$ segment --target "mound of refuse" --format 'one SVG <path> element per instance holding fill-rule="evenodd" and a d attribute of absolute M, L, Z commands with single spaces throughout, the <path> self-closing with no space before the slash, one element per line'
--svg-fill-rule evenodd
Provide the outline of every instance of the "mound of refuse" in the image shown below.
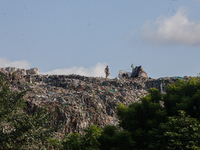
<path fill-rule="evenodd" d="M 102 128 L 106 125 L 118 125 L 118 119 L 116 116 L 115 106 L 120 103 L 122 103 L 127 106 L 134 102 L 139 101 L 141 97 L 145 96 L 149 88 L 154 87 L 160 89 L 161 92 L 164 92 L 167 85 L 175 82 L 178 78 L 170 78 L 168 77 L 155 79 L 145 78 L 139 77 L 141 78 L 120 79 L 118 78 L 112 79 L 108 79 L 100 77 L 89 77 L 72 74 L 73 75 L 38 75 L 32 74 L 26 75 L 18 73 L 14 76 L 7 71 L 0 71 L 5 74 L 7 79 L 10 81 L 12 90 L 20 91 L 29 89 L 25 97 L 26 103 L 26 107 L 25 111 L 31 114 L 35 112 L 38 107 L 47 107 L 49 111 L 56 110 L 56 115 L 52 119 L 51 124 L 57 125 L 61 124 L 65 125 L 61 132 L 55 134 L 56 138 L 63 138 L 63 135 L 70 133 L 76 133 L 74 132 L 82 133 L 84 129 L 91 125 L 91 124 L 95 124 Z M 188 78 L 183 78 L 183 80 L 188 80 Z"/>
<path fill-rule="evenodd" d="M 137 77 L 143 77 L 148 78 L 147 73 L 143 70 L 142 66 L 137 66 L 139 67 L 135 67 L 132 72 L 131 76 L 132 78 Z"/>
<path fill-rule="evenodd" d="M 125 79 L 132 78 L 140 78 L 140 77 L 144 78 L 148 78 L 148 77 L 147 73 L 143 70 L 142 66 L 136 66 L 135 69 L 132 65 L 132 72 L 128 72 L 123 70 L 120 70 L 118 76 L 120 79 L 127 78 Z"/>
<path fill-rule="evenodd" d="M 13 67 L 7 67 L 4 69 L 5 68 L 0 68 L 0 72 L 8 73 L 13 74 L 29 75 L 39 75 L 40 73 L 39 69 L 38 68 L 34 68 L 26 69 L 28 70 Z"/>

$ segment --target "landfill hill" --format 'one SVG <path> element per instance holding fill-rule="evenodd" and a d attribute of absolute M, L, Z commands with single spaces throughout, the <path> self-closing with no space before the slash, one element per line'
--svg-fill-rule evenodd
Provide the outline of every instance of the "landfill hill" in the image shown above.
<path fill-rule="evenodd" d="M 115 106 L 120 103 L 122 103 L 127 106 L 134 102 L 139 101 L 141 97 L 145 96 L 149 88 L 154 87 L 160 89 L 161 92 L 164 92 L 167 85 L 174 82 L 179 79 L 172 77 L 160 78 L 156 79 L 146 78 L 137 78 L 121 79 L 117 78 L 113 79 L 108 79 L 100 77 L 89 77 L 77 75 L 71 74 L 73 75 L 25 75 L 5 73 L 4 74 L 11 84 L 11 89 L 17 91 L 28 90 L 28 91 L 25 97 L 26 109 L 24 110 L 31 114 L 39 107 L 43 107 L 47 106 L 48 110 L 52 111 L 56 110 L 56 114 L 52 119 L 51 124 L 56 125 L 63 123 L 65 126 L 61 132 L 54 135 L 58 138 L 63 138 L 63 135 L 70 133 L 76 133 L 74 132 L 82 133 L 84 129 L 91 125 L 91 124 L 95 124 L 102 128 L 106 125 L 118 125 L 118 118 L 116 117 Z M 188 80 L 188 78 L 183 78 L 183 80 Z"/>

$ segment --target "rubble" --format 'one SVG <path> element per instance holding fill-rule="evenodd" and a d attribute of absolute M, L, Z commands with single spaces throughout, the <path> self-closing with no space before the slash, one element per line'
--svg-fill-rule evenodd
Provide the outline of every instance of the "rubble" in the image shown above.
<path fill-rule="evenodd" d="M 132 63 L 131 68 L 132 66 L 132 72 L 128 72 L 124 70 L 120 70 L 118 76 L 120 79 L 126 78 L 124 79 L 126 79 L 138 77 L 141 78 L 139 77 L 148 78 L 147 73 L 143 70 L 142 66 L 137 66 L 134 68 Z"/>
<path fill-rule="evenodd" d="M 121 79 L 117 78 L 113 79 L 108 79 L 100 77 L 89 77 L 72 74 L 73 75 L 31 75 L 17 74 L 14 76 L 4 69 L 0 69 L 0 72 L 4 73 L 7 77 L 11 84 L 11 89 L 14 90 L 20 91 L 29 89 L 25 97 L 26 103 L 26 111 L 31 114 L 39 107 L 47 107 L 50 112 L 56 110 L 56 115 L 52 119 L 51 124 L 56 125 L 63 123 L 65 126 L 61 132 L 54 135 L 62 139 L 65 134 L 70 133 L 76 133 L 74 132 L 82 133 L 84 129 L 91 125 L 91 124 L 95 124 L 102 128 L 106 125 L 118 125 L 118 119 L 116 116 L 115 106 L 120 103 L 122 103 L 127 106 L 136 101 L 139 101 L 141 97 L 145 96 L 147 92 L 150 87 L 154 87 L 160 89 L 161 92 L 164 92 L 167 85 L 176 81 L 179 78 L 168 78 L 170 77 L 154 79 L 148 78 L 139 78 Z M 188 78 L 183 78 L 183 80 L 188 80 Z M 138 75 L 142 75 L 139 72 Z"/>
<path fill-rule="evenodd" d="M 126 77 L 131 78 L 131 76 L 132 72 L 128 72 L 123 70 L 120 70 L 118 76 L 120 79 L 126 78 L 128 78 Z"/>
<path fill-rule="evenodd" d="M 26 74 L 28 75 L 32 74 L 30 75 L 39 75 L 40 73 L 39 69 L 37 68 L 32 68 L 28 70 L 26 70 Z"/>
<path fill-rule="evenodd" d="M 12 74 L 15 73 L 13 74 L 27 75 L 39 75 L 40 73 L 39 69 L 37 68 L 32 68 L 27 70 L 13 67 L 6 67 L 5 69 L 1 68 L 0 69 L 1 72 L 7 72 Z"/>
<path fill-rule="evenodd" d="M 142 66 L 137 66 L 139 67 L 136 66 L 133 70 L 131 76 L 132 78 L 137 77 L 143 77 L 148 78 L 147 74 L 142 68 Z"/>

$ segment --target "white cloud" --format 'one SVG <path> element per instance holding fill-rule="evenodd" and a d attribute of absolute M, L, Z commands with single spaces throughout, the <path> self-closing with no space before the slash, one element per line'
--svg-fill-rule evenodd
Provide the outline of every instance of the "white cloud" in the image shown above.
<path fill-rule="evenodd" d="M 190 22 L 187 17 L 185 9 L 182 8 L 177 11 L 177 12 L 174 16 L 167 18 L 161 18 L 161 17 L 156 20 L 154 24 L 146 23 L 143 28 L 142 35 L 143 39 L 149 42 L 155 43 L 170 44 L 175 44 L 194 45 L 200 45 L 200 21 L 196 22 Z"/>
<path fill-rule="evenodd" d="M 51 75 L 55 74 L 60 75 L 65 75 L 74 74 L 87 76 L 100 77 L 102 76 L 103 78 L 105 75 L 104 70 L 107 64 L 105 63 L 99 63 L 94 66 L 89 68 L 79 67 L 64 68 L 62 69 L 55 69 L 55 70 L 42 73 L 40 74 L 47 74 Z"/>
<path fill-rule="evenodd" d="M 29 62 L 25 60 L 17 61 L 11 61 L 6 58 L 0 58 L 0 68 L 8 67 L 12 67 L 26 69 L 30 68 L 30 63 Z"/>

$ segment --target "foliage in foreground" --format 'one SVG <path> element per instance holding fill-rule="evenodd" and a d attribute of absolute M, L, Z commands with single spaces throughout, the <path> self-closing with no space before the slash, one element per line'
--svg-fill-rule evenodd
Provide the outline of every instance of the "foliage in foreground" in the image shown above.
<path fill-rule="evenodd" d="M 169 117 L 167 122 L 165 123 L 161 123 L 158 128 L 159 129 L 154 129 L 151 131 L 149 131 L 149 135 L 153 137 L 156 137 L 156 139 L 152 140 L 151 144 L 148 146 L 152 149 L 159 149 L 166 150 L 171 149 L 169 150 L 177 149 L 192 150 L 196 149 L 200 149 L 199 144 L 200 134 L 200 125 L 196 118 L 192 118 L 186 115 L 184 111 L 179 111 L 178 110 L 179 114 L 178 116 Z"/>
<path fill-rule="evenodd" d="M 54 132 L 58 129 L 57 128 L 50 126 L 49 123 L 52 116 L 52 114 L 47 112 L 47 108 L 38 108 L 34 114 L 30 115 L 23 111 L 24 106 L 25 108 L 25 103 L 24 97 L 26 93 L 26 91 L 19 92 L 10 90 L 8 81 L 6 81 L 5 77 L 1 73 L 0 78 L 0 149 L 21 149 L 36 148 L 40 148 L 47 147 L 49 142 L 48 140 L 51 136 L 53 132 Z"/>
<path fill-rule="evenodd" d="M 135 146 L 135 142 L 133 141 L 132 141 L 130 133 L 127 131 L 118 131 L 116 127 L 114 126 L 105 126 L 101 135 L 99 139 L 99 141 L 101 145 L 100 144 L 100 149 L 107 150 L 111 150 L 109 149 L 116 150 L 126 150 L 130 149 Z"/>
<path fill-rule="evenodd" d="M 168 86 L 165 94 L 161 95 L 157 89 L 149 89 L 149 93 L 138 102 L 131 104 L 128 108 L 121 104 L 117 106 L 117 114 L 120 120 L 120 125 L 124 130 L 129 132 L 132 136 L 132 140 L 136 142 L 134 149 L 181 149 L 185 147 L 184 149 L 197 149 L 200 145 L 200 137 L 199 139 L 200 131 L 199 125 L 200 115 L 200 80 L 197 78 L 192 78 L 187 82 L 179 80 L 174 84 Z"/>
<path fill-rule="evenodd" d="M 100 143 L 98 142 L 98 138 L 100 137 L 102 130 L 98 127 L 95 125 L 91 125 L 91 126 L 84 130 L 85 134 L 86 135 L 80 135 L 79 133 L 69 134 L 67 136 L 63 141 L 63 148 L 66 150 L 99 150 L 99 147 Z"/>

